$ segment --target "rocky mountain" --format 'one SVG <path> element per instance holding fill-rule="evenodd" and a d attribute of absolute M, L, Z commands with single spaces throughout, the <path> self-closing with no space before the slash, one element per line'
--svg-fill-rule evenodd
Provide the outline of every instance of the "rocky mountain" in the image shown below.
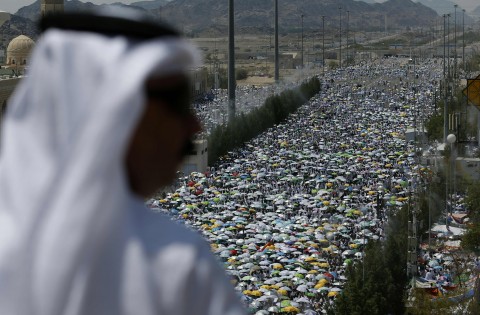
<path fill-rule="evenodd" d="M 454 12 L 454 2 L 447 0 L 416 0 L 416 2 L 420 3 L 434 10 L 440 15 L 446 14 Z"/>
<path fill-rule="evenodd" d="M 301 32 L 301 22 L 303 14 L 304 32 L 320 31 L 322 27 L 322 14 L 325 18 L 325 29 L 338 32 L 341 21 L 343 31 L 348 26 L 351 30 L 362 31 L 381 31 L 385 29 L 385 22 L 388 29 L 402 29 L 429 26 L 432 20 L 438 16 L 434 10 L 420 3 L 416 3 L 410 0 L 390 0 L 380 3 L 367 3 L 362 1 L 346 0 L 279 0 L 279 17 L 280 31 L 284 33 Z M 228 28 L 228 1 L 208 0 L 154 0 L 134 2 L 131 6 L 149 12 L 153 15 L 166 21 L 188 34 L 193 36 L 202 35 L 226 35 Z M 273 29 L 273 1 L 243 0 L 235 2 L 235 26 L 238 33 L 263 33 L 267 30 Z M 22 8 L 15 15 L 34 21 L 38 19 L 40 8 L 40 0 L 30 5 Z M 95 4 L 89 2 L 85 3 L 78 0 L 65 1 L 65 11 L 71 11 L 95 8 Z M 114 5 L 124 5 L 118 2 Z"/>
<path fill-rule="evenodd" d="M 432 9 L 410 0 L 391 0 L 381 3 L 368 4 L 362 1 L 346 0 L 299 0 L 295 1 L 287 0 L 279 0 L 279 20 L 281 32 L 299 32 L 301 28 L 301 16 L 304 15 L 304 28 L 306 32 L 322 29 L 322 15 L 326 16 L 325 22 L 328 29 L 339 28 L 341 14 L 343 27 L 346 27 L 348 17 L 350 29 L 370 31 L 384 29 L 386 16 L 389 29 L 403 29 L 429 25 L 432 19 L 437 17 L 437 13 Z M 157 12 L 158 16 L 172 24 L 183 29 L 187 33 L 197 34 L 202 33 L 217 33 L 226 34 L 228 22 L 228 1 L 208 0 L 175 0 L 162 7 Z M 235 23 L 240 32 L 244 30 L 262 32 L 273 27 L 273 1 L 243 0 L 235 2 Z"/>
<path fill-rule="evenodd" d="M 6 49 L 10 41 L 14 38 L 20 35 L 25 35 L 35 40 L 38 36 L 38 32 L 37 27 L 35 23 L 29 19 L 24 18 L 20 16 L 12 15 L 11 16 L 10 20 L 1 25 L 0 30 L 0 37 L 2 40 L 0 43 L 0 49 Z"/>
<path fill-rule="evenodd" d="M 37 21 L 40 15 L 40 7 L 41 1 L 37 0 L 30 5 L 23 7 L 16 12 L 15 15 L 32 20 L 33 21 Z M 91 10 L 97 7 L 104 6 L 106 5 L 96 5 L 90 2 L 84 2 L 77 0 L 69 0 L 64 2 L 65 4 L 65 11 L 74 11 Z M 124 6 L 133 7 L 137 9 L 146 11 L 149 10 L 139 5 L 135 6 L 131 6 L 127 5 L 118 2 L 113 4 L 108 5 Z M 154 2 L 164 2 L 161 0 L 151 1 Z M 142 1 L 138 3 L 147 2 L 151 2 L 149 1 Z"/>
<path fill-rule="evenodd" d="M 131 5 L 134 6 L 140 7 L 147 10 L 154 10 L 159 8 L 173 0 L 148 0 L 146 1 L 141 1 L 132 3 Z"/>

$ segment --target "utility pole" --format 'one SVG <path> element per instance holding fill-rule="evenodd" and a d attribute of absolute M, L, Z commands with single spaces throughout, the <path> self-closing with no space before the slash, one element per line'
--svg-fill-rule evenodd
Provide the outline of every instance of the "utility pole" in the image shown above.
<path fill-rule="evenodd" d="M 444 80 L 445 82 L 446 76 L 446 14 L 443 14 L 443 20 L 444 24 L 443 31 L 443 74 Z"/>
<path fill-rule="evenodd" d="M 409 279 L 412 279 L 412 284 L 415 288 L 415 277 L 417 273 L 417 214 L 416 207 L 417 199 L 412 197 L 412 193 L 415 194 L 415 193 L 409 183 L 408 193 L 409 191 L 408 212 L 408 238 L 407 261 L 407 275 Z M 412 206 L 412 198 L 414 203 Z M 413 180 L 417 180 L 414 177 Z"/>
<path fill-rule="evenodd" d="M 304 17 L 304 14 L 301 14 L 301 69 L 305 68 L 304 67 L 304 32 L 304 25 L 303 21 Z"/>
<path fill-rule="evenodd" d="M 464 19 L 465 15 L 465 9 L 463 9 L 462 12 L 462 35 L 463 33 L 462 37 L 463 41 L 462 46 L 462 59 L 464 71 L 464 75 L 466 75 L 466 69 L 465 52 L 465 23 Z"/>
<path fill-rule="evenodd" d="M 454 77 L 456 80 L 457 76 L 457 10 L 458 4 L 454 4 L 454 15 L 455 13 L 454 22 Z"/>
<path fill-rule="evenodd" d="M 231 123 L 235 117 L 235 84 L 236 86 L 235 77 L 235 63 L 234 40 L 234 0 L 229 0 L 229 28 L 228 63 L 228 100 L 229 98 L 228 107 L 228 112 L 229 122 Z"/>
<path fill-rule="evenodd" d="M 346 35 L 346 50 L 347 60 L 349 60 L 349 10 L 347 10 L 347 18 Z"/>
<path fill-rule="evenodd" d="M 339 15 L 340 19 L 339 24 L 339 36 L 340 40 L 339 49 L 339 66 L 341 69 L 342 65 L 342 7 L 339 7 Z"/>
<path fill-rule="evenodd" d="M 447 14 L 447 66 L 448 80 L 449 82 L 451 77 L 450 60 L 450 48 L 449 37 L 449 33 L 450 27 L 449 20 L 451 16 L 451 14 Z"/>
<path fill-rule="evenodd" d="M 325 72 L 325 16 L 322 16 L 322 61 L 323 69 L 322 67 L 323 75 Z"/>
<path fill-rule="evenodd" d="M 275 46 L 275 70 L 274 75 L 275 83 L 279 84 L 279 49 L 278 44 L 279 46 L 278 37 L 278 0 L 273 0 L 276 2 L 274 3 L 275 9 L 275 16 L 274 20 L 275 36 L 274 42 Z"/>
<path fill-rule="evenodd" d="M 444 42 L 443 67 L 444 65 L 443 78 L 443 84 L 444 92 L 443 90 L 444 102 L 444 137 L 443 142 L 446 143 L 448 134 L 448 107 L 447 98 L 448 84 L 446 66 L 446 34 L 446 21 L 447 15 L 445 14 L 443 15 L 444 21 L 444 32 L 443 36 Z"/>

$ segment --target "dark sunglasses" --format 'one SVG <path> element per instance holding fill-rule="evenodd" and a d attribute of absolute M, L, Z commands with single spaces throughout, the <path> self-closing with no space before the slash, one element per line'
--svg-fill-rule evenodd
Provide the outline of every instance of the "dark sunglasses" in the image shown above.
<path fill-rule="evenodd" d="M 191 103 L 192 105 L 192 100 L 189 81 L 186 81 L 175 85 L 171 87 L 146 87 L 146 95 L 147 99 L 164 103 L 170 111 L 180 116 L 185 117 L 189 116 L 193 113 Z"/>

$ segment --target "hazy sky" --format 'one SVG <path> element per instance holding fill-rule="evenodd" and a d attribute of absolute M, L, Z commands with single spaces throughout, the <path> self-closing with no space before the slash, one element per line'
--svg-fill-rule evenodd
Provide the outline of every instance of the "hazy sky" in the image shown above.
<path fill-rule="evenodd" d="M 14 13 L 20 8 L 27 5 L 32 4 L 36 0 L 0 0 L 0 11 L 4 11 Z M 468 11 L 473 10 L 476 6 L 480 5 L 479 0 L 457 0 L 453 2 L 464 8 Z M 129 3 L 140 1 L 138 0 L 88 0 L 90 1 L 84 0 L 80 0 L 83 2 L 91 2 L 97 4 L 104 4 L 108 3 L 121 2 L 127 4 L 131 4 Z M 377 2 L 383 2 L 382 0 Z"/>

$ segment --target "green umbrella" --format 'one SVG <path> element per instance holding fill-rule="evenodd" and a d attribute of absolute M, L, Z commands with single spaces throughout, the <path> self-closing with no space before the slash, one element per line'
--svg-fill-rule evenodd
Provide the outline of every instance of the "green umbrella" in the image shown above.
<path fill-rule="evenodd" d="M 284 300 L 282 301 L 281 301 L 280 305 L 283 309 L 283 307 L 291 306 L 291 300 Z"/>

